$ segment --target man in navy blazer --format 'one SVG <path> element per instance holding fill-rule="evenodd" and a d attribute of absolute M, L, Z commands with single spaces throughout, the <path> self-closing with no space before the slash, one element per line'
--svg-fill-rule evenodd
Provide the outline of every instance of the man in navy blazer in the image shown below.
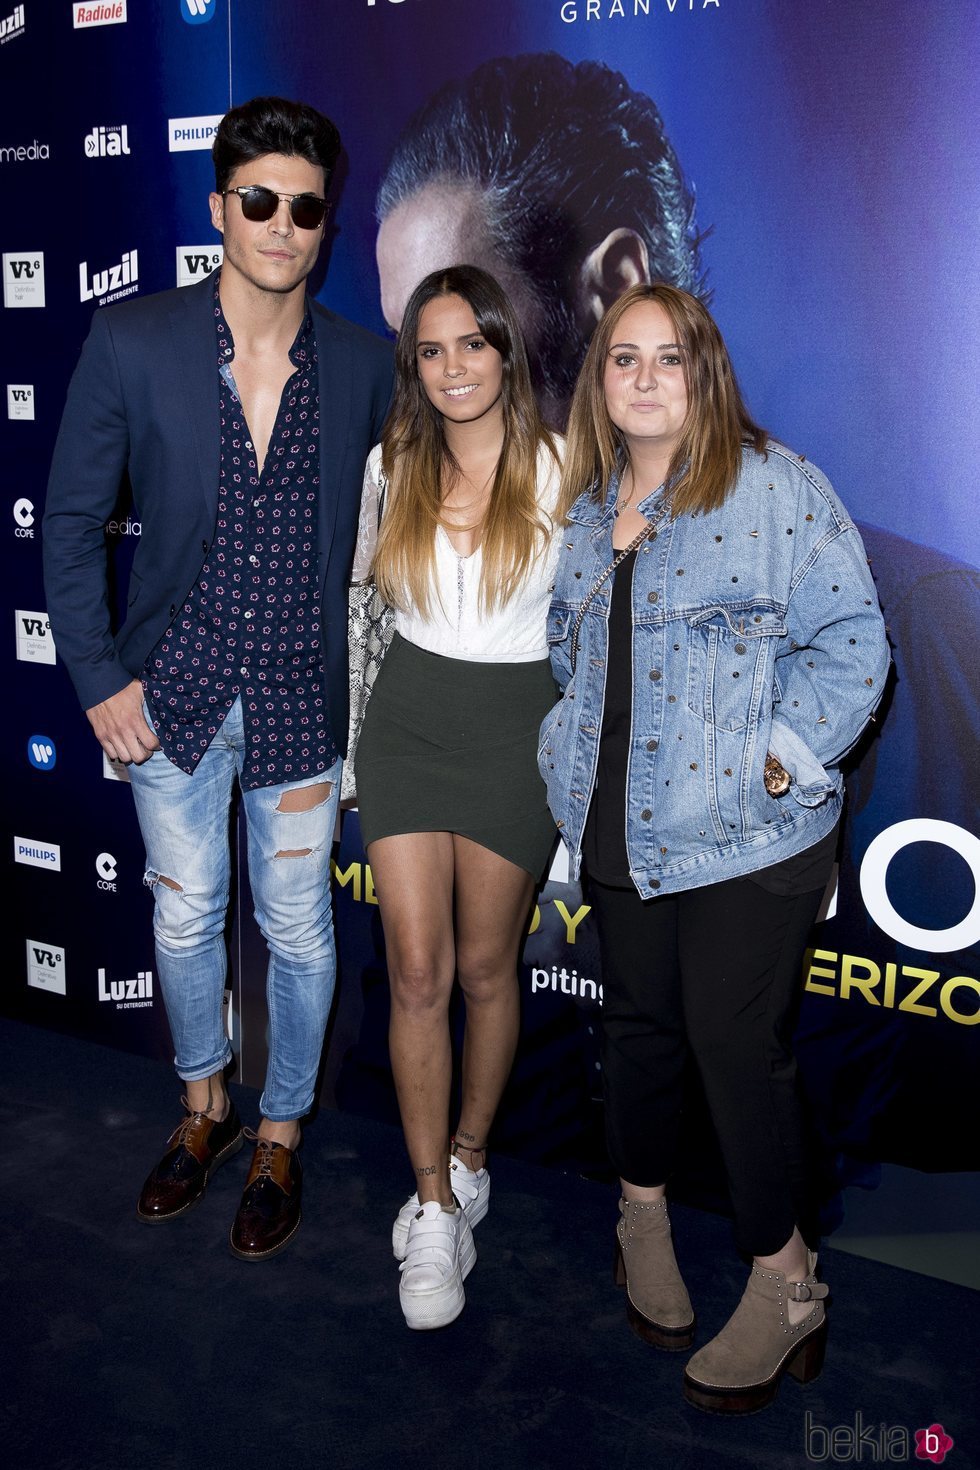
<path fill-rule="evenodd" d="M 136 1211 L 148 1224 L 171 1220 L 199 1201 L 213 1170 L 242 1146 L 244 1130 L 224 1084 L 231 1051 L 221 1018 L 226 966 L 224 931 L 230 880 L 228 813 L 236 779 L 242 790 L 255 914 L 268 946 L 269 1063 L 253 1162 L 231 1234 L 231 1249 L 243 1259 L 262 1259 L 288 1243 L 300 1223 L 300 1121 L 310 1110 L 336 969 L 328 869 L 348 727 L 347 590 L 365 459 L 380 433 L 391 390 L 391 353 L 387 345 L 309 299 L 304 285 L 322 247 L 326 187 L 341 144 L 334 125 L 309 106 L 261 97 L 227 113 L 215 138 L 211 220 L 224 237 L 224 266 L 205 283 L 98 310 L 72 382 L 54 455 L 44 523 L 45 582 L 52 629 L 83 706 L 105 753 L 128 764 L 153 893 L 157 964 L 187 1110 L 145 1182 Z M 111 629 L 103 529 L 127 473 L 142 528 L 122 628 Z"/>

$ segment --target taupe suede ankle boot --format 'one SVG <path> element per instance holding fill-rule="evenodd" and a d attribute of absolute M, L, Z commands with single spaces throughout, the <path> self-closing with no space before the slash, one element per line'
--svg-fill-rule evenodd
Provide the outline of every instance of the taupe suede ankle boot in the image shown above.
<path fill-rule="evenodd" d="M 712 1413 L 751 1413 L 768 1405 L 774 1398 L 784 1371 L 804 1384 L 817 1377 L 822 1368 L 826 1334 L 824 1299 L 829 1289 L 815 1280 L 816 1253 L 807 1251 L 807 1275 L 803 1281 L 788 1282 L 782 1273 L 768 1272 L 754 1265 L 740 1304 L 719 1334 L 692 1356 L 685 1370 L 684 1397 L 692 1404 Z M 810 1312 L 796 1325 L 789 1321 L 787 1301 L 814 1302 Z"/>
<path fill-rule="evenodd" d="M 690 1347 L 694 1339 L 695 1321 L 692 1306 L 675 1260 L 665 1200 L 647 1204 L 620 1199 L 619 1206 L 621 1218 L 617 1225 L 615 1276 L 617 1284 L 627 1286 L 627 1315 L 632 1329 L 645 1341 L 666 1351 L 682 1351 Z"/>

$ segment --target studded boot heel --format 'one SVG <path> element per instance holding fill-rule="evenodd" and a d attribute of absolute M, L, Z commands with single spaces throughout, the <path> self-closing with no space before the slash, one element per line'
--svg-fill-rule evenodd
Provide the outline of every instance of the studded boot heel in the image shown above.
<path fill-rule="evenodd" d="M 626 1285 L 627 1317 L 635 1333 L 651 1345 L 667 1351 L 684 1351 L 692 1345 L 695 1328 L 694 1312 L 675 1259 L 665 1199 L 649 1204 L 620 1199 L 619 1207 L 621 1217 L 617 1225 L 614 1274 L 617 1285 Z"/>
<path fill-rule="evenodd" d="M 815 1280 L 816 1254 L 807 1252 L 807 1275 L 802 1281 L 788 1282 L 784 1275 L 754 1266 L 739 1306 L 719 1334 L 696 1353 L 686 1366 L 683 1394 L 690 1403 L 709 1412 L 735 1414 L 750 1413 L 766 1407 L 773 1400 L 785 1371 L 804 1385 L 816 1378 L 822 1369 L 826 1335 L 824 1299 L 829 1288 Z M 787 1302 L 813 1302 L 810 1312 L 798 1323 L 790 1323 Z"/>

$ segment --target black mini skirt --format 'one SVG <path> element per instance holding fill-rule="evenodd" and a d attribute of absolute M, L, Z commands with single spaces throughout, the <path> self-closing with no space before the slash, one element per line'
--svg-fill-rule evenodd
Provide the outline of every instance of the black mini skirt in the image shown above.
<path fill-rule="evenodd" d="M 557 834 L 536 762 L 540 723 L 558 698 L 548 659 L 517 663 L 488 663 L 457 659 L 428 652 L 395 634 L 372 690 L 357 749 L 357 800 L 364 846 L 383 837 L 414 832 L 447 831 L 462 835 L 540 878 Z"/>

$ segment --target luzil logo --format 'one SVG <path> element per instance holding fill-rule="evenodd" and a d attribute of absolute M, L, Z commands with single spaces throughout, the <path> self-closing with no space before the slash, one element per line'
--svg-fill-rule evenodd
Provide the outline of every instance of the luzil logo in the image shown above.
<path fill-rule="evenodd" d="M 100 272 L 93 273 L 89 282 L 87 274 L 87 261 L 79 264 L 80 301 L 84 302 L 126 288 L 136 289 L 138 281 L 138 251 L 134 250 L 124 253 L 120 263 Z"/>
<path fill-rule="evenodd" d="M 138 972 L 135 978 L 106 983 L 106 972 L 104 968 L 98 968 L 98 998 L 100 1002 L 112 1001 L 118 1003 L 128 1001 L 152 1001 L 153 993 L 153 979 L 151 970 Z"/>
<path fill-rule="evenodd" d="M 48 771 L 53 769 L 57 761 L 57 755 L 54 741 L 43 735 L 32 735 L 29 739 L 27 747 L 28 758 L 31 765 L 38 770 Z"/>
<path fill-rule="evenodd" d="M 131 155 L 128 138 L 128 124 L 115 127 L 107 126 L 96 126 L 85 136 L 84 143 L 85 156 L 89 158 Z"/>
<path fill-rule="evenodd" d="M 0 21 L 0 43 L 25 30 L 25 13 L 23 4 L 18 4 L 12 13 Z"/>

